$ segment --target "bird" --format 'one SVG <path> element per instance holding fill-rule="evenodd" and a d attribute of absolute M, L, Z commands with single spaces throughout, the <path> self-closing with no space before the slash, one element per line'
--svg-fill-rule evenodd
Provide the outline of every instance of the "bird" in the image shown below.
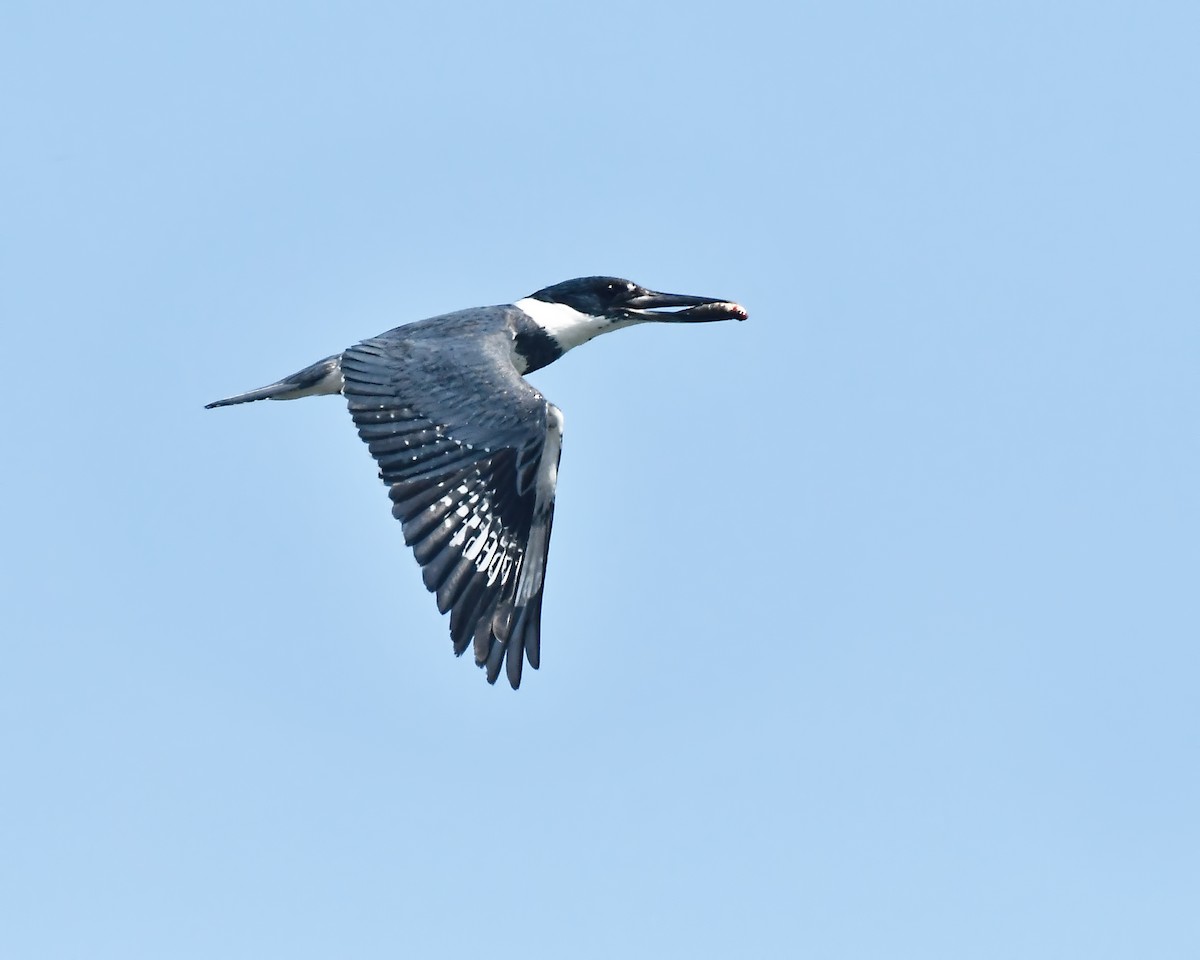
<path fill-rule="evenodd" d="M 441 614 L 450 613 L 450 636 L 456 656 L 470 649 L 492 685 L 503 670 L 513 690 L 520 686 L 524 661 L 535 670 L 540 666 L 542 601 L 563 433 L 563 413 L 523 376 L 544 367 L 597 336 L 646 322 L 689 323 L 748 318 L 747 310 L 736 302 L 716 298 L 660 293 L 618 277 L 590 276 L 559 282 L 509 304 L 469 308 L 408 323 L 354 345 L 271 384 L 207 404 L 206 410 L 265 399 L 280 400 L 342 394 L 359 433 L 377 464 L 407 545 L 412 549 Z"/>

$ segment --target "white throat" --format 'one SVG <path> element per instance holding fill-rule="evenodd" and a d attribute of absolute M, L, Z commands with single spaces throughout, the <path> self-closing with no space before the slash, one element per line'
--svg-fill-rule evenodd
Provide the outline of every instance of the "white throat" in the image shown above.
<path fill-rule="evenodd" d="M 524 298 L 515 302 L 515 306 L 523 311 L 539 326 L 556 341 L 564 353 L 604 333 L 623 328 L 641 322 L 639 318 L 617 319 L 591 316 L 564 304 L 547 302 L 531 298 Z"/>

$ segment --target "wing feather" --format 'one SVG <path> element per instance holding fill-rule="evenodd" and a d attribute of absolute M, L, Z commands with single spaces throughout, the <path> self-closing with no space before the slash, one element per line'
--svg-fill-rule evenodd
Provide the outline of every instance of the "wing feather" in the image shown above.
<path fill-rule="evenodd" d="M 435 594 L 439 611 L 450 614 L 450 635 L 456 655 L 471 647 L 490 684 L 496 682 L 503 668 L 512 687 L 519 686 L 524 660 L 536 669 L 540 661 L 540 613 L 561 436 L 561 414 L 515 371 L 506 344 L 493 335 L 465 336 L 449 350 L 443 333 L 435 343 L 417 323 L 354 346 L 341 355 L 345 397 L 360 434 L 377 463 L 405 538 L 421 567 L 424 585 Z M 480 332 L 495 332 L 495 323 L 480 324 Z"/>

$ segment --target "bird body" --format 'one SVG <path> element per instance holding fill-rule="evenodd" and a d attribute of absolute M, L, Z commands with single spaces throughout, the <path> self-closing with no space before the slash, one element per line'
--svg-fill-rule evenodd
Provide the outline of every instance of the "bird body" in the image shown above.
<path fill-rule="evenodd" d="M 256 401 L 343 393 L 360 435 L 377 462 L 405 538 L 442 613 L 450 613 L 450 633 L 456 655 L 472 646 L 475 660 L 493 684 L 504 667 L 511 686 L 519 687 L 524 660 L 536 669 L 540 662 L 540 616 L 563 428 L 563 413 L 522 377 L 597 335 L 644 321 L 693 322 L 747 317 L 744 308 L 723 300 L 656 293 L 619 278 L 589 277 L 551 286 L 513 304 L 466 309 L 406 324 L 364 341 L 270 385 L 209 404 L 209 408 Z M 684 308 L 668 314 L 654 308 Z"/>

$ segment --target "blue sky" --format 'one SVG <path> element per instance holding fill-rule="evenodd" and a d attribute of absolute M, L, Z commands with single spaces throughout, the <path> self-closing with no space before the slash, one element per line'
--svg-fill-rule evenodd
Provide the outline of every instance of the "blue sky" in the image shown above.
<path fill-rule="evenodd" d="M 1195 957 L 1200 951 L 1200 834 L 1198 320 L 1200 13 L 1185 3 L 536 4 L 48 4 L 9 0 L 0 14 L 0 308 L 8 338 L 0 702 L 0 956 L 25 958 L 390 957 Z M 455 658 L 365 450 L 337 399 L 203 411 L 204 402 L 258 385 L 399 323 L 464 306 L 509 301 L 561 278 L 611 272 L 657 288 L 740 299 L 749 323 L 637 329 L 587 345 L 534 379 L 567 416 L 541 667 L 514 695 Z"/>

